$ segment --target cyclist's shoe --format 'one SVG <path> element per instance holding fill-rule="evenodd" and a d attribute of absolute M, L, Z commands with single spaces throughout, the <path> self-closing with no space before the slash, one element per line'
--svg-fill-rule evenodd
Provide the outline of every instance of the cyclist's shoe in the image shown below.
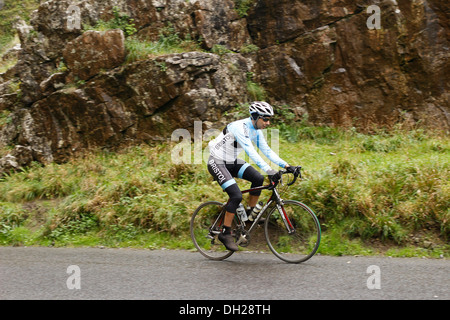
<path fill-rule="evenodd" d="M 234 241 L 232 234 L 226 234 L 220 233 L 218 236 L 218 238 L 224 245 L 228 250 L 233 251 L 238 251 L 239 249 L 237 245 Z"/>

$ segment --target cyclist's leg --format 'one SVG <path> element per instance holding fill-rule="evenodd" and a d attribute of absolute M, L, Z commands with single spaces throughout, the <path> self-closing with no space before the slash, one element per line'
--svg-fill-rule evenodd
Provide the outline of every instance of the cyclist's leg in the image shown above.
<path fill-rule="evenodd" d="M 229 196 L 230 199 L 226 207 L 226 212 L 224 222 L 224 226 L 229 227 L 230 227 L 237 209 L 242 200 L 242 194 L 239 188 L 236 183 L 234 183 L 226 188 L 225 191 Z"/>
<path fill-rule="evenodd" d="M 242 200 L 242 194 L 239 188 L 235 182 L 229 186 L 225 188 L 225 192 L 229 195 L 230 199 L 226 207 L 226 211 L 224 221 L 224 228 L 221 233 L 218 237 L 220 241 L 224 244 L 227 249 L 233 251 L 237 251 L 238 247 L 234 241 L 234 239 L 231 233 L 231 228 L 234 217 L 236 213 L 237 208 Z"/>
<path fill-rule="evenodd" d="M 242 200 L 242 194 L 240 190 L 224 162 L 223 162 L 212 157 L 210 157 L 208 161 L 208 170 L 224 191 L 228 194 L 230 199 L 226 207 L 226 210 L 224 222 L 224 229 L 219 236 L 219 240 L 223 242 L 227 249 L 234 251 L 238 250 L 237 246 L 234 242 L 231 233 L 231 227 L 234 216 L 237 208 Z"/>
<path fill-rule="evenodd" d="M 234 172 L 233 168 L 223 162 L 212 157 L 210 157 L 208 161 L 208 170 L 213 177 L 219 184 L 224 191 L 229 195 L 230 200 L 226 208 L 227 213 L 235 214 L 237 208 L 242 200 L 242 194 L 232 174 L 229 169 Z"/>
<path fill-rule="evenodd" d="M 251 188 L 255 188 L 263 185 L 264 181 L 264 176 L 260 173 L 252 166 L 243 160 L 237 158 L 234 168 L 230 172 L 233 177 L 237 177 L 251 182 Z M 250 192 L 248 202 L 248 206 L 251 208 L 255 207 L 258 201 L 260 195 L 262 190 L 257 190 L 259 191 L 254 191 Z"/>
<path fill-rule="evenodd" d="M 253 209 L 256 205 L 258 201 L 260 195 L 253 195 L 249 194 L 248 204 L 249 208 L 249 209 Z"/>

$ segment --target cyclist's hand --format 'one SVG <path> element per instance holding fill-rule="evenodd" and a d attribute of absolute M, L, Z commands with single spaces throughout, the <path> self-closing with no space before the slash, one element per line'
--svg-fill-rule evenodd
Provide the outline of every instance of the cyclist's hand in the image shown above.
<path fill-rule="evenodd" d="M 296 166 L 291 166 L 289 165 L 285 167 L 286 171 L 289 173 L 293 173 L 295 172 L 297 168 Z"/>
<path fill-rule="evenodd" d="M 267 172 L 270 182 L 271 181 L 276 182 L 280 180 L 281 178 L 281 173 L 272 169 Z"/>
<path fill-rule="evenodd" d="M 288 173 L 293 173 L 291 174 L 298 175 L 300 173 L 301 167 L 302 166 L 289 166 L 285 168 Z"/>

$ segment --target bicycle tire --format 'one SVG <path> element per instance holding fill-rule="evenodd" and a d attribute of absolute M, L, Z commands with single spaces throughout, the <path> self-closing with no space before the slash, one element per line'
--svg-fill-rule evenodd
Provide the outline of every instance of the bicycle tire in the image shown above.
<path fill-rule="evenodd" d="M 224 204 L 217 201 L 209 201 L 200 205 L 194 212 L 191 218 L 190 229 L 191 238 L 198 251 L 204 256 L 209 259 L 218 261 L 226 259 L 234 253 L 233 251 L 228 251 L 218 239 L 216 234 L 212 234 L 210 230 L 214 222 L 222 211 Z M 220 232 L 220 225 L 213 231 Z"/>
<path fill-rule="evenodd" d="M 314 212 L 307 206 L 299 201 L 289 200 L 285 200 L 282 206 L 295 230 L 294 234 L 289 234 L 280 214 L 276 205 L 268 215 L 265 222 L 264 230 L 267 243 L 273 254 L 283 261 L 290 263 L 300 263 L 308 260 L 316 253 L 320 245 L 321 233 L 320 224 Z"/>

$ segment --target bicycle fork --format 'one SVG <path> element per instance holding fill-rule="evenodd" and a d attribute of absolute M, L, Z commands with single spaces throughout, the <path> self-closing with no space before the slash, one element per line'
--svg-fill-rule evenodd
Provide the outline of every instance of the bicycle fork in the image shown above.
<path fill-rule="evenodd" d="M 296 232 L 283 206 L 278 204 L 276 205 L 277 209 L 281 216 L 287 230 L 289 235 L 290 235 Z"/>
<path fill-rule="evenodd" d="M 283 201 L 279 195 L 278 191 L 274 188 L 274 192 L 276 204 L 276 208 L 278 211 L 280 215 L 287 230 L 289 235 L 295 233 L 295 229 L 290 220 L 287 214 L 283 205 Z"/>

